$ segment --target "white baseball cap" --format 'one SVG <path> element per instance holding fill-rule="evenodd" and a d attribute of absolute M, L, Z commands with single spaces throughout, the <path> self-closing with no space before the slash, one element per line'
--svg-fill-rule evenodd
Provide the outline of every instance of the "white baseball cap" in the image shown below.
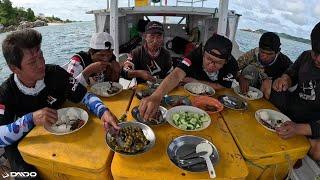
<path fill-rule="evenodd" d="M 114 43 L 113 39 L 111 35 L 105 32 L 102 32 L 98 33 L 94 33 L 91 38 L 90 44 L 90 48 L 99 50 L 110 49 L 114 49 Z"/>

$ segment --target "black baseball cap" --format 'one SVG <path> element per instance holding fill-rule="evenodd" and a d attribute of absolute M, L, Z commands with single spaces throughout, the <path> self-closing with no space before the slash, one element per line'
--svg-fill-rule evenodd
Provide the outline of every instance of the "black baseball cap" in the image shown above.
<path fill-rule="evenodd" d="M 223 59 L 228 60 L 231 56 L 232 46 L 232 42 L 227 38 L 223 36 L 216 34 L 213 35 L 213 36 L 208 39 L 205 45 L 204 50 L 205 51 L 212 55 L 221 59 Z M 219 55 L 215 53 L 212 51 L 213 49 L 217 50 L 222 55 Z"/>
<path fill-rule="evenodd" d="M 280 50 L 280 45 L 281 45 L 279 36 L 276 33 L 272 32 L 267 32 L 261 35 L 259 43 L 259 48 L 264 49 L 262 50 L 273 51 L 277 54 Z"/>
<path fill-rule="evenodd" d="M 146 25 L 145 32 L 145 33 L 150 34 L 162 34 L 164 33 L 164 29 L 162 23 L 156 21 L 152 21 L 150 22 Z"/>
<path fill-rule="evenodd" d="M 311 41 L 312 49 L 315 53 L 320 54 L 320 21 L 313 29 L 311 33 Z"/>

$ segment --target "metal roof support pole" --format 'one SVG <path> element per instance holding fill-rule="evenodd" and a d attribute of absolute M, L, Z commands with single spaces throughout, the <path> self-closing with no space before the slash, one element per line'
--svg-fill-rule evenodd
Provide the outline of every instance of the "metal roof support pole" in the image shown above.
<path fill-rule="evenodd" d="M 218 24 L 218 28 L 217 33 L 220 35 L 226 36 L 227 25 L 228 15 L 228 6 L 229 0 L 220 0 L 219 4 L 218 17 L 219 17 Z"/>
<path fill-rule="evenodd" d="M 110 34 L 113 38 L 114 42 L 114 53 L 116 57 L 116 58 L 118 62 L 119 52 L 119 41 L 118 34 L 119 30 L 118 23 L 118 0 L 111 0 L 110 11 Z"/>

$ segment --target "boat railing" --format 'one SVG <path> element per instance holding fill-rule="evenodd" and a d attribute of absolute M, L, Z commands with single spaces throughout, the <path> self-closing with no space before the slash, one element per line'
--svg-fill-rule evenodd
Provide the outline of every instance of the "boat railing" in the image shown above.
<path fill-rule="evenodd" d="M 148 0 L 149 7 L 150 6 L 182 6 L 180 5 L 194 7 L 199 7 L 199 4 L 201 4 L 200 8 L 201 7 L 204 7 L 204 2 L 208 0 L 175 0 L 175 3 L 171 1 L 169 5 L 168 2 L 170 0 L 161 0 L 154 2 L 152 0 Z M 134 7 L 135 5 L 135 3 L 132 3 L 132 0 L 128 0 L 127 3 L 127 7 Z M 111 8 L 110 7 L 110 0 L 107 0 L 107 9 Z"/>

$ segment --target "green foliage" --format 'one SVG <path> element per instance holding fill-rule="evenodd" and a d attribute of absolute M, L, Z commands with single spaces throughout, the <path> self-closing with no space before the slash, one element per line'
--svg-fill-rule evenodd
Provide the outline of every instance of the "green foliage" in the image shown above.
<path fill-rule="evenodd" d="M 50 17 L 46 17 L 46 19 L 50 22 L 55 22 L 60 21 L 58 22 L 63 22 L 63 20 L 59 19 L 61 18 L 56 17 L 53 15 Z"/>
<path fill-rule="evenodd" d="M 12 7 L 12 4 L 10 0 L 0 0 L 0 23 L 4 25 L 4 26 L 17 25 L 18 25 L 20 21 L 33 21 L 36 19 L 34 14 L 33 10 L 29 8 L 26 10 L 23 8 Z"/>

